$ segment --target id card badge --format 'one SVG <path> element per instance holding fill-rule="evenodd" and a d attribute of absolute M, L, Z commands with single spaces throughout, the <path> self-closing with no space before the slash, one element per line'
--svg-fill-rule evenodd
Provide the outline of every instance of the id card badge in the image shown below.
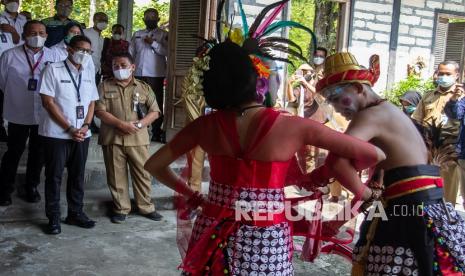
<path fill-rule="evenodd" d="M 39 80 L 35 79 L 32 78 L 28 80 L 28 90 L 31 91 L 36 91 L 38 87 L 38 81 Z"/>
<path fill-rule="evenodd" d="M 77 106 L 76 109 L 76 119 L 80 120 L 84 119 L 84 106 Z"/>
<path fill-rule="evenodd" d="M 2 43 L 7 43 L 7 38 L 5 34 L 0 34 L 0 39 Z"/>

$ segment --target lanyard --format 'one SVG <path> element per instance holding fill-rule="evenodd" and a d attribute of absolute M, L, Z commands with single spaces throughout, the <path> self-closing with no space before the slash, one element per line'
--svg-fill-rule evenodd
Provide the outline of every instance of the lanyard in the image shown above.
<path fill-rule="evenodd" d="M 78 84 L 76 84 L 76 82 L 71 72 L 67 63 L 67 61 L 64 61 L 65 66 L 70 77 L 75 88 L 77 92 L 77 97 L 79 105 L 81 103 L 81 99 L 80 92 L 81 83 L 82 77 L 81 79 L 82 73 L 79 73 L 78 80 Z"/>
<path fill-rule="evenodd" d="M 32 63 L 24 45 L 23 46 L 23 50 L 26 57 L 26 59 L 29 65 L 31 73 L 31 76 L 34 77 L 34 73 L 37 68 L 41 62 L 44 55 L 44 51 L 43 50 L 39 58 L 35 64 L 33 66 Z"/>

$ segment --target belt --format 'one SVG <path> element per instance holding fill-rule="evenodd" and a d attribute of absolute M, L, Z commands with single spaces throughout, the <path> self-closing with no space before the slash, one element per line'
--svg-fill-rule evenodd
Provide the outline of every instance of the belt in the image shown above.
<path fill-rule="evenodd" d="M 389 200 L 417 192 L 435 188 L 439 188 L 443 187 L 443 180 L 441 177 L 429 176 L 417 176 L 398 181 L 388 186 L 384 192 L 384 198 Z"/>

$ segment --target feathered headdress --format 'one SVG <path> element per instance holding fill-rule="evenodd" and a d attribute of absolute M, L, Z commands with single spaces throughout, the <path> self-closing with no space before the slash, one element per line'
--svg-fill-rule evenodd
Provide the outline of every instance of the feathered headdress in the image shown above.
<path fill-rule="evenodd" d="M 198 50 L 196 59 L 193 67 L 194 71 L 190 76 L 190 80 L 197 80 L 196 75 L 203 75 L 194 68 L 208 65 L 204 64 L 204 58 L 212 47 L 216 44 L 220 43 L 224 40 L 229 40 L 238 44 L 244 48 L 249 54 L 254 65 L 258 75 L 257 88 L 257 101 L 262 103 L 265 98 L 265 104 L 271 107 L 271 97 L 268 92 L 269 88 L 269 80 L 271 68 L 269 62 L 271 60 L 280 61 L 292 64 L 292 62 L 287 58 L 279 56 L 280 52 L 288 55 L 293 56 L 307 63 L 308 62 L 303 53 L 301 47 L 289 39 L 271 35 L 277 31 L 287 27 L 302 29 L 311 35 L 313 47 L 316 48 L 316 37 L 311 29 L 299 23 L 291 21 L 281 21 L 273 22 L 278 16 L 289 0 L 282 0 L 264 7 L 249 28 L 241 0 L 238 0 L 239 9 L 242 21 L 242 33 L 237 29 L 232 28 L 232 18 L 228 33 L 223 36 L 223 24 L 222 13 L 226 0 L 220 0 L 217 7 L 216 22 L 216 38 L 210 39 L 198 38 L 204 41 L 203 46 Z M 196 90 L 192 85 L 190 91 L 196 93 L 200 93 L 200 86 L 198 84 Z M 185 83 L 185 87 L 189 88 L 188 79 Z"/>

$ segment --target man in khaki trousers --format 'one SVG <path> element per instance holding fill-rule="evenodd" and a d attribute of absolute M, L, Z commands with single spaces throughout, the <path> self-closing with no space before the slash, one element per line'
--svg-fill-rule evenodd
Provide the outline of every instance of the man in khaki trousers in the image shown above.
<path fill-rule="evenodd" d="M 134 78 L 135 65 L 132 56 L 128 54 L 118 54 L 113 59 L 112 65 L 114 78 L 106 79 L 99 87 L 100 100 L 96 103 L 95 113 L 102 121 L 99 138 L 99 143 L 102 147 L 106 169 L 108 185 L 113 198 L 114 208 L 111 218 L 112 223 L 121 223 L 125 221 L 127 215 L 131 210 L 131 204 L 129 195 L 128 168 L 132 178 L 135 201 L 139 213 L 148 218 L 157 221 L 161 220 L 162 216 L 156 211 L 154 205 L 151 201 L 151 176 L 142 168 L 149 156 L 148 148 L 150 143 L 147 127 L 158 117 L 160 113 L 155 95 L 150 86 L 143 82 Z"/>

